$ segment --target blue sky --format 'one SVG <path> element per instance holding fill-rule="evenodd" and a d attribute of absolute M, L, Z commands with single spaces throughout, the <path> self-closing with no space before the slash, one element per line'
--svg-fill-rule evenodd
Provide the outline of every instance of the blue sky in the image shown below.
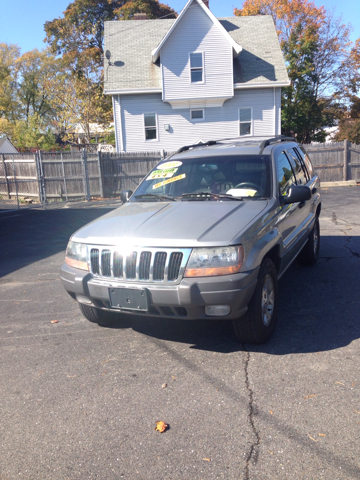
<path fill-rule="evenodd" d="M 0 42 L 18 44 L 21 49 L 22 53 L 35 48 L 42 49 L 46 46 L 43 42 L 45 35 L 43 26 L 45 22 L 61 16 L 63 12 L 69 4 L 69 0 L 0 0 Z M 351 23 L 354 29 L 351 38 L 354 41 L 360 37 L 360 9 L 359 0 L 344 0 L 340 2 L 337 0 L 315 0 L 315 4 L 319 6 L 323 5 L 328 10 L 335 8 L 335 12 L 337 16 L 342 16 L 344 23 Z M 243 2 L 234 0 L 210 0 L 210 7 L 215 16 L 219 17 L 232 16 L 234 7 L 241 8 Z M 187 0 L 161 0 L 163 4 L 166 3 L 176 11 L 181 11 Z"/>

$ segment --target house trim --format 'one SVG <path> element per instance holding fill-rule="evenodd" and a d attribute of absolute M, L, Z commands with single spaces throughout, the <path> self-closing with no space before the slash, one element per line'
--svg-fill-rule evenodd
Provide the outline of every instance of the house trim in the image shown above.
<path fill-rule="evenodd" d="M 160 88 L 149 88 L 147 89 L 126 89 L 124 90 L 120 89 L 104 90 L 104 94 L 107 95 L 120 95 L 118 94 L 125 95 L 137 94 L 158 93 L 162 93 L 162 89 Z"/>
<path fill-rule="evenodd" d="M 237 89 L 242 89 L 263 88 L 282 87 L 286 87 L 291 85 L 290 81 L 286 82 L 279 82 L 259 83 L 235 83 L 234 85 L 234 89 L 239 90 Z"/>
<path fill-rule="evenodd" d="M 225 102 L 234 97 L 222 97 L 218 98 L 209 98 L 203 99 L 199 98 L 181 99 L 173 99 L 165 101 L 169 103 L 174 110 L 179 109 L 187 108 L 194 109 L 203 109 L 207 107 L 222 107 Z"/>
<path fill-rule="evenodd" d="M 242 47 L 236 43 L 219 21 L 212 13 L 209 8 L 205 6 L 202 0 L 189 0 L 172 25 L 158 46 L 151 52 L 152 56 L 152 62 L 154 63 L 159 59 L 160 51 L 163 46 L 185 14 L 193 2 L 197 2 L 198 4 L 208 16 L 212 21 L 213 23 L 220 31 L 229 42 L 233 49 L 233 55 L 235 59 L 238 56 L 242 50 Z"/>

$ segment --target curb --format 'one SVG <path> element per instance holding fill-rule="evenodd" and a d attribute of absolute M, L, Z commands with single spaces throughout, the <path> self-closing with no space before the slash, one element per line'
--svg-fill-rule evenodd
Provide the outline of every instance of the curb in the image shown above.
<path fill-rule="evenodd" d="M 320 183 L 320 187 L 329 187 L 348 186 L 356 186 L 359 184 L 354 180 L 350 180 L 348 181 L 338 181 L 326 182 L 322 182 Z"/>

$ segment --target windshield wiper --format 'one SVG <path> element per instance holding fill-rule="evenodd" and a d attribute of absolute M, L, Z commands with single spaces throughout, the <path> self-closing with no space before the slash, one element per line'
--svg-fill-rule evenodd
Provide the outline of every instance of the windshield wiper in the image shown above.
<path fill-rule="evenodd" d="M 153 199 L 158 199 L 163 200 L 161 199 L 173 201 L 178 201 L 177 199 L 168 195 L 164 194 L 160 194 L 146 193 L 148 194 L 143 194 L 135 195 L 135 198 L 140 199 L 144 199 L 148 198 L 150 199 L 155 198 Z"/>
<path fill-rule="evenodd" d="M 236 197 L 230 194 L 222 193 L 201 192 L 198 192 L 194 193 L 184 193 L 181 197 L 187 199 L 191 200 L 200 201 L 205 200 L 210 198 L 213 199 L 224 199 L 240 201 L 243 200 L 243 197 Z"/>

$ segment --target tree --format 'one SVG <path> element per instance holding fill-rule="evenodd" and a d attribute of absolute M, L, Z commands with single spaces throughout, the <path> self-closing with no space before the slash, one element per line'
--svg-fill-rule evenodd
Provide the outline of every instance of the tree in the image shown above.
<path fill-rule="evenodd" d="M 102 88 L 102 71 L 100 71 L 95 60 L 90 55 L 86 64 L 83 55 L 81 69 L 74 72 L 66 59 L 62 59 L 62 65 L 56 75 L 48 76 L 44 84 L 48 102 L 55 113 L 54 127 L 58 132 L 71 131 L 81 127 L 85 133 L 85 138 L 88 144 L 91 138 L 90 131 L 90 124 L 95 123 L 103 125 L 108 125 L 112 119 L 111 104 L 111 99 L 103 95 Z M 108 101 L 109 107 L 104 109 L 104 101 Z"/>
<path fill-rule="evenodd" d="M 316 7 L 314 3 L 307 0 L 245 0 L 242 9 L 235 9 L 235 15 L 271 14 L 273 18 L 287 66 L 291 85 L 282 90 L 282 129 L 284 133 L 295 135 L 299 141 L 305 142 L 316 141 L 324 141 L 326 136 L 322 131 L 323 127 L 332 125 L 335 117 L 341 116 L 348 98 L 348 90 L 358 85 L 355 55 L 349 38 L 350 27 L 342 23 L 341 19 L 334 17 L 333 13 L 329 13 L 322 7 Z"/>
<path fill-rule="evenodd" d="M 12 44 L 0 43 L 0 118 L 5 118 L 9 120 L 13 120 L 17 118 L 20 108 L 17 96 L 18 85 L 17 80 L 18 73 L 16 67 L 16 60 L 20 54 L 20 50 L 18 46 Z"/>
<path fill-rule="evenodd" d="M 53 112 L 47 100 L 47 94 L 44 87 L 44 83 L 46 78 L 51 75 L 55 75 L 59 67 L 59 61 L 48 49 L 40 52 L 36 49 L 25 53 L 16 60 L 17 69 L 19 78 L 18 93 L 19 101 L 22 107 L 22 112 L 27 122 L 30 116 L 36 115 L 40 118 L 47 118 L 50 123 L 53 116 Z"/>
<path fill-rule="evenodd" d="M 134 17 L 135 13 L 146 13 L 148 19 L 154 19 L 162 17 L 171 18 L 176 18 L 176 14 L 173 9 L 166 5 L 158 2 L 158 0 L 133 0 L 131 1 L 127 1 L 123 6 L 119 8 L 115 11 L 116 17 L 120 20 L 128 20 Z"/>

